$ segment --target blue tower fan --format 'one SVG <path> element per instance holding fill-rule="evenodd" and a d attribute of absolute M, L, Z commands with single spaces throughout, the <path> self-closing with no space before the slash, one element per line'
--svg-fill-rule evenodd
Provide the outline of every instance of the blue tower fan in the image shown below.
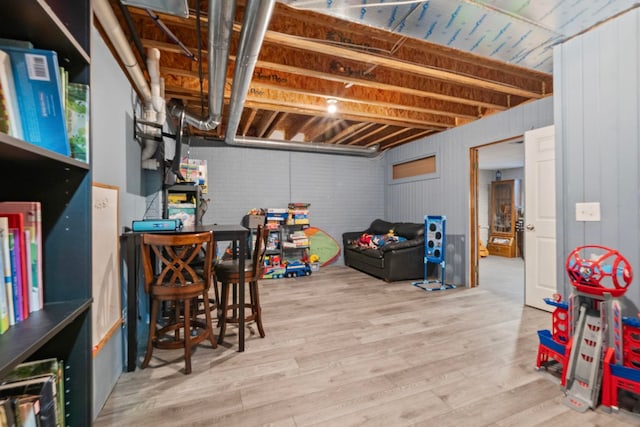
<path fill-rule="evenodd" d="M 425 230 L 424 234 L 425 238 L 424 277 L 423 281 L 411 283 L 415 286 L 427 291 L 443 290 L 455 288 L 455 285 L 449 284 L 445 284 L 445 268 L 446 236 L 445 232 L 446 220 L 446 216 L 430 216 L 428 215 L 424 217 Z M 439 281 L 427 278 L 427 267 L 428 263 L 437 264 L 440 266 L 440 271 L 441 277 Z M 430 287 L 427 285 L 439 283 L 439 287 Z"/>

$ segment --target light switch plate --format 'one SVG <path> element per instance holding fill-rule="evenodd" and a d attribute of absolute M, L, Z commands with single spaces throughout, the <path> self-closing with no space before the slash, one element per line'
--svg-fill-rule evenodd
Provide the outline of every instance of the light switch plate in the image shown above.
<path fill-rule="evenodd" d="M 600 221 L 600 202 L 589 202 L 587 203 L 576 203 L 576 221 Z"/>

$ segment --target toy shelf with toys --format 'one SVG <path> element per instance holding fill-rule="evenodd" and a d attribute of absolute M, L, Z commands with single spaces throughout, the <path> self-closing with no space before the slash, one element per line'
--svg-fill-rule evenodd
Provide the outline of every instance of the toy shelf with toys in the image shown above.
<path fill-rule="evenodd" d="M 310 260 L 309 245 L 309 239 L 304 230 L 309 228 L 309 203 L 289 203 L 287 208 L 266 208 L 266 226 L 270 229 L 270 233 L 267 248 L 263 278 L 268 279 L 273 279 L 287 277 L 297 277 L 310 275 L 313 270 Z"/>

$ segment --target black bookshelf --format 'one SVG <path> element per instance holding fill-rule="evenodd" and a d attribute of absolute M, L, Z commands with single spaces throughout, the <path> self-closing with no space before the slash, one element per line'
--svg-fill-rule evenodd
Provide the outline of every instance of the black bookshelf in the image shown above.
<path fill-rule="evenodd" d="M 89 426 L 93 422 L 91 309 L 92 305 L 91 275 L 91 165 L 0 133 L 0 200 L 28 200 L 40 202 L 42 211 L 44 309 L 30 314 L 26 320 L 10 327 L 0 338 L 0 380 L 17 365 L 24 361 L 55 357 L 64 362 L 65 392 L 65 426 Z M 0 37 L 31 41 L 35 48 L 55 50 L 58 54 L 59 64 L 70 72 L 70 81 L 89 84 L 90 66 L 89 46 L 91 17 L 89 0 L 23 0 L 0 2 Z"/>

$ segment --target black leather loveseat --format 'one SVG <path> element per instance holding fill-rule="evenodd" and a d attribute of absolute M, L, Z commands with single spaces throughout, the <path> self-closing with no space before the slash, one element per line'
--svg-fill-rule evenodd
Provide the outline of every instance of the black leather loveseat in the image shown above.
<path fill-rule="evenodd" d="M 394 281 L 424 278 L 424 223 L 391 222 L 376 218 L 365 231 L 343 232 L 343 252 L 345 265 L 352 267 L 387 281 Z M 368 241 L 369 236 L 387 236 L 392 229 L 393 235 L 404 239 L 397 241 L 386 242 L 379 247 L 372 243 L 367 245 L 362 243 Z M 428 263 L 428 276 L 432 275 L 437 265 Z"/>

